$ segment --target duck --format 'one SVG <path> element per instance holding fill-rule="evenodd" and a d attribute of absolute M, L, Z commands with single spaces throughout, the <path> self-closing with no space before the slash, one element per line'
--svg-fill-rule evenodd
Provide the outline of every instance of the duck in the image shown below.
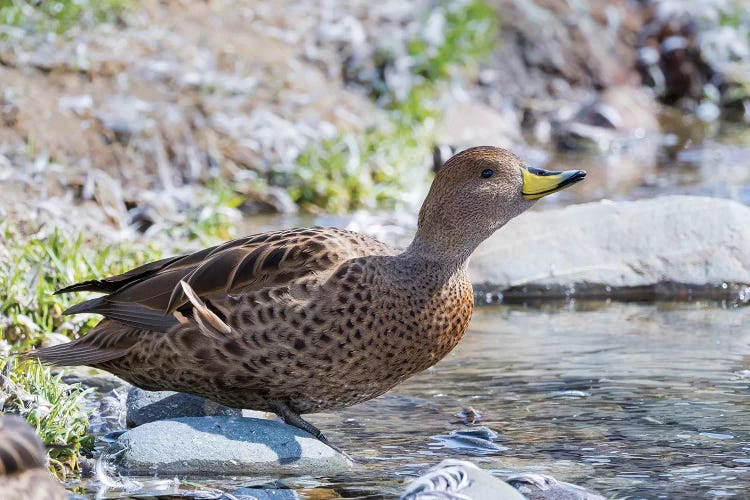
<path fill-rule="evenodd" d="M 63 500 L 68 498 L 67 493 L 59 482 L 46 470 L 44 449 L 41 441 L 32 428 L 24 419 L 16 415 L 6 414 L 0 414 L 0 498 L 7 499 L 30 500 Z"/>
<path fill-rule="evenodd" d="M 302 418 L 304 414 L 339 409 L 375 398 L 444 358 L 464 336 L 473 312 L 474 296 L 467 272 L 468 259 L 478 245 L 541 198 L 585 179 L 585 170 L 549 171 L 529 166 L 508 150 L 482 145 L 455 154 L 436 174 L 419 213 L 416 234 L 408 248 L 398 249 L 363 234 L 333 227 L 295 228 L 255 234 L 192 253 L 151 262 L 122 274 L 73 284 L 56 293 L 99 292 L 105 294 L 70 307 L 65 314 L 96 313 L 104 317 L 89 333 L 68 343 L 30 351 L 24 356 L 57 366 L 86 365 L 105 370 L 144 390 L 185 392 L 201 396 L 228 406 L 276 413 L 285 423 L 300 428 L 333 447 L 320 430 Z"/>

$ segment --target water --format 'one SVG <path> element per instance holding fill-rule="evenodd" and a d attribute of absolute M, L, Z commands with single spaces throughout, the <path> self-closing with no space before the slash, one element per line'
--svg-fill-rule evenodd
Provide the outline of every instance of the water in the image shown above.
<path fill-rule="evenodd" d="M 750 204 L 750 131 L 745 124 L 734 124 L 725 122 L 708 125 L 699 123 L 684 116 L 675 117 L 663 116 L 663 128 L 669 132 L 654 151 L 646 141 L 642 144 L 636 143 L 619 154 L 559 154 L 553 157 L 546 167 L 556 169 L 585 169 L 588 173 L 586 181 L 545 200 L 538 205 L 541 210 L 552 206 L 595 201 L 605 198 L 615 200 L 627 200 L 656 197 L 672 194 L 698 195 L 727 198 Z"/>
<path fill-rule="evenodd" d="M 361 461 L 350 475 L 334 478 L 232 479 L 194 480 L 227 491 L 249 484 L 294 488 L 304 498 L 396 498 L 407 480 L 446 458 L 468 459 L 502 477 L 517 472 L 539 472 L 597 490 L 608 497 L 651 498 L 710 498 L 722 496 L 745 497 L 750 489 L 750 328 L 750 309 L 691 303 L 671 304 L 567 303 L 539 308 L 516 306 L 480 307 L 476 312 L 469 331 L 457 349 L 435 367 L 407 381 L 386 396 L 342 411 L 308 416 L 333 441 Z M 498 434 L 492 446 L 482 446 L 481 428 L 478 441 L 446 439 L 452 431 L 475 429 L 482 425 Z M 475 426 L 465 424 L 453 414 L 470 405 L 484 416 Z"/>

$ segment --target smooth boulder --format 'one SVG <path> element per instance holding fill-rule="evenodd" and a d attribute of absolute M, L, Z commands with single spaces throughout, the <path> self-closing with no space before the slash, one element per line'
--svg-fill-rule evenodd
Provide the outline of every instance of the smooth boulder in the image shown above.
<path fill-rule="evenodd" d="M 274 421 L 243 417 L 186 417 L 147 423 L 124 433 L 110 450 L 120 468 L 130 474 L 157 474 L 161 475 L 184 474 L 207 476 L 224 475 L 269 475 L 284 474 L 326 476 L 351 471 L 351 464 L 342 454 L 325 445 L 310 435 L 294 427 Z"/>
<path fill-rule="evenodd" d="M 132 386 L 127 395 L 126 406 L 126 421 L 128 429 L 151 422 L 173 418 L 186 417 L 219 416 L 242 416 L 242 410 L 224 406 L 199 396 L 183 393 L 168 391 L 147 391 Z"/>
<path fill-rule="evenodd" d="M 593 285 L 612 287 L 640 287 L 668 283 L 704 286 L 715 286 L 723 283 L 750 284 L 750 208 L 740 203 L 724 199 L 690 196 L 669 196 L 659 198 L 626 202 L 603 201 L 523 214 L 509 223 L 478 248 L 470 262 L 470 276 L 479 291 L 501 291 L 515 287 L 535 287 Z"/>

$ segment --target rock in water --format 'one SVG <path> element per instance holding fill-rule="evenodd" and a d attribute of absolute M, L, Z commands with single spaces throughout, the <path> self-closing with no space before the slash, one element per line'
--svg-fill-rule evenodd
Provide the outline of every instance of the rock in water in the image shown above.
<path fill-rule="evenodd" d="M 127 410 L 126 420 L 128 429 L 151 422 L 173 418 L 188 417 L 219 416 L 242 416 L 242 410 L 221 405 L 199 396 L 183 393 L 168 391 L 147 391 L 134 387 L 128 391 L 126 406 Z"/>
<path fill-rule="evenodd" d="M 524 500 L 524 496 L 511 486 L 488 472 L 467 461 L 447 459 L 442 462 L 422 476 L 410 482 L 400 500 L 471 499 L 487 499 Z"/>
<path fill-rule="evenodd" d="M 526 473 L 509 477 L 506 482 L 515 488 L 524 495 L 527 500 L 605 500 L 605 497 L 579 486 L 570 483 L 559 481 L 552 477 L 540 474 Z"/>
<path fill-rule="evenodd" d="M 491 237 L 477 249 L 471 261 L 470 274 L 476 289 L 488 292 L 505 290 L 514 287 L 579 286 L 640 287 L 668 283 L 708 286 L 726 283 L 750 284 L 750 229 L 750 207 L 730 200 L 691 196 L 669 196 L 629 202 L 601 202 L 570 206 L 562 209 L 531 213 L 509 223 L 502 233 Z"/>
<path fill-rule="evenodd" d="M 157 474 L 161 475 L 184 474 L 209 476 L 220 475 L 266 475 L 285 474 L 325 476 L 346 472 L 351 469 L 351 464 L 344 456 L 301 430 L 278 422 L 253 418 L 233 417 L 187 417 L 146 423 L 123 434 L 112 447 L 111 453 L 117 453 L 117 462 L 122 469 L 132 474 Z"/>

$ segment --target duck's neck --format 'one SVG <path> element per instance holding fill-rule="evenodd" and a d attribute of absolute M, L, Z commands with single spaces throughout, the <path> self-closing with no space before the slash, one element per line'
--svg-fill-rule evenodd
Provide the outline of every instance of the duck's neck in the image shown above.
<path fill-rule="evenodd" d="M 437 237 L 432 236 L 420 228 L 417 232 L 411 244 L 402 252 L 402 257 L 414 263 L 420 263 L 440 270 L 448 276 L 465 271 L 470 256 L 478 245 L 465 239 L 451 238 L 444 235 Z"/>

